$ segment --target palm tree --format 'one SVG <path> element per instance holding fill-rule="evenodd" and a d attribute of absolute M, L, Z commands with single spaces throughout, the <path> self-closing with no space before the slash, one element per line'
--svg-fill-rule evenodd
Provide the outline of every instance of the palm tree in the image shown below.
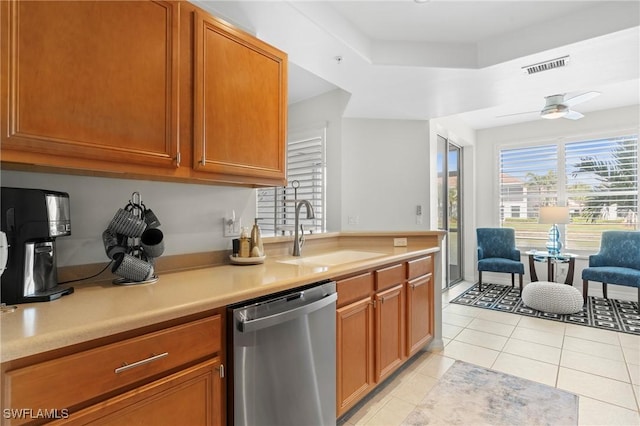
<path fill-rule="evenodd" d="M 539 205 L 534 207 L 554 205 L 555 203 L 557 185 L 558 181 L 557 172 L 552 169 L 543 175 L 539 175 L 532 172 L 527 173 L 525 177 L 526 180 L 525 185 L 529 194 L 537 192 L 539 193 L 540 197 Z"/>
<path fill-rule="evenodd" d="M 619 211 L 630 211 L 637 214 L 638 192 L 638 164 L 637 160 L 638 144 L 637 138 L 626 138 L 614 142 L 609 151 L 610 155 L 589 155 L 581 156 L 579 162 L 574 165 L 575 169 L 571 176 L 575 177 L 581 174 L 588 176 L 596 176 L 596 183 L 590 187 L 592 195 L 587 195 L 583 198 L 584 202 L 581 215 L 592 222 L 600 215 L 603 208 L 607 208 L 612 205 L 617 205 Z"/>

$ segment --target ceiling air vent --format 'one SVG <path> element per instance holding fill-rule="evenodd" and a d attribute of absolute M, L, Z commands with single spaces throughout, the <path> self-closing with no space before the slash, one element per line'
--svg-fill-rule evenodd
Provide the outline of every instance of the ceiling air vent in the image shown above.
<path fill-rule="evenodd" d="M 521 68 L 528 74 L 533 74 L 557 68 L 563 67 L 567 65 L 569 59 L 569 55 L 567 55 L 562 57 L 538 63 L 526 66 Z"/>

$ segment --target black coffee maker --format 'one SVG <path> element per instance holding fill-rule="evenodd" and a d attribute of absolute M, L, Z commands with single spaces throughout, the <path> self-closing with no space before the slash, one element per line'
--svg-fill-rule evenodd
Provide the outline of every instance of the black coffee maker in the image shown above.
<path fill-rule="evenodd" d="M 55 238 L 71 235 L 69 195 L 67 193 L 47 190 L 1 187 L 0 219 L 2 232 L 6 234 L 8 245 L 8 258 L 6 269 L 1 277 L 1 302 L 9 304 L 49 301 L 73 292 L 73 287 L 58 286 Z"/>

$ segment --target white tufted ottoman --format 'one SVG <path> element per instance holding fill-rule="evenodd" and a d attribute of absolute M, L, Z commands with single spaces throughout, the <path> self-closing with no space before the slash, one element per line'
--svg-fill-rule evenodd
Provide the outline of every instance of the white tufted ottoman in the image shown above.
<path fill-rule="evenodd" d="M 526 285 L 522 291 L 522 300 L 525 305 L 539 311 L 560 314 L 570 314 L 580 312 L 583 306 L 583 299 L 579 290 L 569 285 L 544 281 L 538 281 Z"/>

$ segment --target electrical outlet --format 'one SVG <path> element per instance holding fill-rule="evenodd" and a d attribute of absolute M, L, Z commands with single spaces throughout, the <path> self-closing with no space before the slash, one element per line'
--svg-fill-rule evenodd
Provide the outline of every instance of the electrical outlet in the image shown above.
<path fill-rule="evenodd" d="M 407 238 L 395 238 L 393 239 L 394 247 L 406 247 L 407 245 Z"/>
<path fill-rule="evenodd" d="M 235 238 L 240 236 L 241 232 L 241 219 L 235 219 L 235 215 L 231 218 L 223 218 L 223 236 L 227 238 Z"/>
<path fill-rule="evenodd" d="M 358 225 L 359 223 L 359 216 L 348 216 L 348 224 L 351 225 Z"/>
<path fill-rule="evenodd" d="M 422 214 L 422 205 L 417 205 L 416 210 L 416 214 L 417 216 L 421 216 Z"/>

